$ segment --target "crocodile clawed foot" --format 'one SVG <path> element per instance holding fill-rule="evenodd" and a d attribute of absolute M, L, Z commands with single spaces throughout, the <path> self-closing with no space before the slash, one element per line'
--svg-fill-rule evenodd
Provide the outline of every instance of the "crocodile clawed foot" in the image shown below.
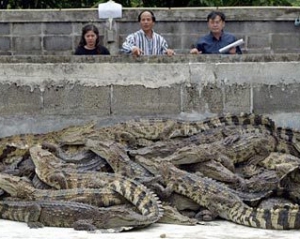
<path fill-rule="evenodd" d="M 165 200 L 168 201 L 168 200 L 173 192 L 174 191 L 167 187 L 165 187 L 161 184 L 159 183 L 154 183 L 150 188 L 158 195 L 161 200 Z"/>
<path fill-rule="evenodd" d="M 94 231 L 97 229 L 95 226 L 90 223 L 83 220 L 79 220 L 77 221 L 73 224 L 73 228 L 76 230 Z"/>
<path fill-rule="evenodd" d="M 241 191 L 245 191 L 248 190 L 248 186 L 244 179 L 237 176 L 235 176 L 235 178 L 236 180 L 234 184 L 236 190 L 237 189 Z"/>
<path fill-rule="evenodd" d="M 42 228 L 45 226 L 40 222 L 28 222 L 27 224 L 29 228 L 34 229 L 32 228 L 36 229 L 38 228 Z"/>
<path fill-rule="evenodd" d="M 231 135 L 227 137 L 223 140 L 223 145 L 225 146 L 229 146 L 236 142 L 240 139 L 240 135 L 238 134 L 234 134 L 236 135 Z"/>

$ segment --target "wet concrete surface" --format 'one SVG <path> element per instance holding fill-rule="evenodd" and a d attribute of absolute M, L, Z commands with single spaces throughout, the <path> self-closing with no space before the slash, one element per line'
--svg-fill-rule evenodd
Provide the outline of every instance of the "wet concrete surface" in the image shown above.
<path fill-rule="evenodd" d="M 156 223 L 146 228 L 138 230 L 118 233 L 103 232 L 99 230 L 95 232 L 76 231 L 71 228 L 59 228 L 47 227 L 36 229 L 31 229 L 24 223 L 5 220 L 0 220 L 0 238 L 11 239 L 27 238 L 28 239 L 70 239 L 68 238 L 77 239 L 99 239 L 103 238 L 108 239 L 149 239 L 168 238 L 173 239 L 177 238 L 190 239 L 256 239 L 287 239 L 294 238 L 292 239 L 300 238 L 300 230 L 289 230 L 285 231 L 273 230 L 267 230 L 247 227 L 239 225 L 226 221 L 219 221 L 207 222 L 203 225 L 189 226 L 165 224 L 160 224 Z"/>

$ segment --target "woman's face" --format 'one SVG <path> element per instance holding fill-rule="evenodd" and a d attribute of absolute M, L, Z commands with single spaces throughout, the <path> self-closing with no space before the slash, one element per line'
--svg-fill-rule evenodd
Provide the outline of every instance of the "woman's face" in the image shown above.
<path fill-rule="evenodd" d="M 89 32 L 88 30 L 84 36 L 84 38 L 86 42 L 86 46 L 92 48 L 90 47 L 95 47 L 96 42 L 97 38 L 97 36 L 91 29 Z"/>

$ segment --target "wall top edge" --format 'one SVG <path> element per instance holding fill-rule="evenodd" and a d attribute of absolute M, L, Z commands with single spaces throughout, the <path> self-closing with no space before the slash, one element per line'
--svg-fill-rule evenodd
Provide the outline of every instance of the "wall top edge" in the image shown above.
<path fill-rule="evenodd" d="M 158 21 L 206 21 L 206 16 L 210 11 L 215 9 L 222 10 L 226 15 L 227 21 L 269 21 L 267 20 L 276 21 L 292 21 L 300 15 L 300 7 L 225 7 L 215 8 L 210 7 L 208 8 L 131 8 L 123 8 L 123 17 L 114 20 L 122 22 L 131 21 L 136 21 L 137 16 L 142 9 L 149 9 L 153 10 Z M 79 22 L 102 21 L 104 19 L 99 19 L 97 8 L 89 8 L 85 9 L 33 9 L 19 10 L 21 9 L 13 10 L 0 10 L 0 22 L 66 22 L 64 21 Z"/>
<path fill-rule="evenodd" d="M 131 56 L 120 55 L 118 56 L 73 56 L 43 55 L 21 56 L 0 56 L 0 64 L 11 64 L 28 63 L 32 64 L 55 63 L 88 63 L 92 64 L 95 63 L 140 63 L 169 63 L 173 63 L 177 64 L 182 63 L 223 63 L 234 62 L 238 63 L 249 62 L 262 62 L 266 63 L 271 62 L 300 62 L 300 55 L 291 53 L 292 54 L 255 54 L 233 55 L 194 55 L 188 54 L 176 55 L 172 57 L 164 56 L 146 56 L 138 58 L 134 58 Z"/>
<path fill-rule="evenodd" d="M 217 9 L 222 10 L 228 10 L 233 9 L 237 10 L 242 9 L 261 9 L 265 10 L 269 9 L 276 10 L 297 9 L 300 10 L 300 6 L 247 6 L 239 6 L 233 7 L 229 6 L 231 7 L 175 7 L 171 8 L 163 7 L 123 7 L 122 9 L 125 11 L 139 11 L 147 9 L 157 11 L 164 11 L 169 10 L 167 11 L 186 10 L 190 11 L 197 10 L 213 10 Z M 31 11 L 37 12 L 42 11 L 40 12 L 65 11 L 92 11 L 97 10 L 97 7 L 93 8 L 68 8 L 46 9 L 1 9 L 0 12 L 14 11 L 19 12 L 33 12 Z"/>

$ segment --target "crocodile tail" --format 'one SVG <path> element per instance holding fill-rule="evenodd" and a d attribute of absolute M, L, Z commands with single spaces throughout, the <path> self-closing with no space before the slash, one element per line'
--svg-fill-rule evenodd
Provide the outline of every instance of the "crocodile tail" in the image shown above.
<path fill-rule="evenodd" d="M 286 205 L 281 207 L 270 209 L 253 208 L 245 207 L 241 210 L 231 211 L 233 212 L 230 218 L 233 222 L 247 226 L 265 229 L 287 230 L 290 229 L 300 229 L 300 215 L 299 206 L 297 205 L 289 206 L 291 205 Z"/>
<path fill-rule="evenodd" d="M 222 116 L 210 118 L 203 122 L 212 126 L 210 127 L 213 128 L 220 126 L 229 125 L 251 125 L 255 126 L 259 125 L 263 125 L 270 128 L 275 128 L 275 124 L 273 120 L 272 120 L 268 117 L 264 115 L 255 114 L 251 113 L 241 113 L 238 115 L 230 114 L 226 114 Z"/>
<path fill-rule="evenodd" d="M 292 143 L 294 147 L 295 147 L 298 152 L 300 152 L 300 131 L 294 129 L 281 127 L 277 127 L 276 129 L 276 133 L 278 137 Z"/>
<path fill-rule="evenodd" d="M 125 198 L 137 207 L 137 208 L 142 214 L 145 218 L 145 221 L 140 221 L 141 224 L 149 223 L 153 223 L 160 219 L 163 215 L 163 207 L 157 195 L 142 184 L 131 179 L 123 177 L 121 179 L 110 182 L 108 186 L 115 191 L 121 194 Z"/>
<path fill-rule="evenodd" d="M 169 132 L 168 133 L 164 132 L 166 138 L 183 137 L 190 136 L 196 134 L 215 128 L 224 126 L 228 126 L 233 125 L 231 126 L 242 125 L 250 125 L 255 126 L 262 125 L 269 130 L 273 131 L 275 127 L 274 121 L 267 116 L 249 113 L 242 113 L 238 115 L 230 114 L 221 115 L 198 121 L 185 121 L 178 123 L 177 128 Z"/>

